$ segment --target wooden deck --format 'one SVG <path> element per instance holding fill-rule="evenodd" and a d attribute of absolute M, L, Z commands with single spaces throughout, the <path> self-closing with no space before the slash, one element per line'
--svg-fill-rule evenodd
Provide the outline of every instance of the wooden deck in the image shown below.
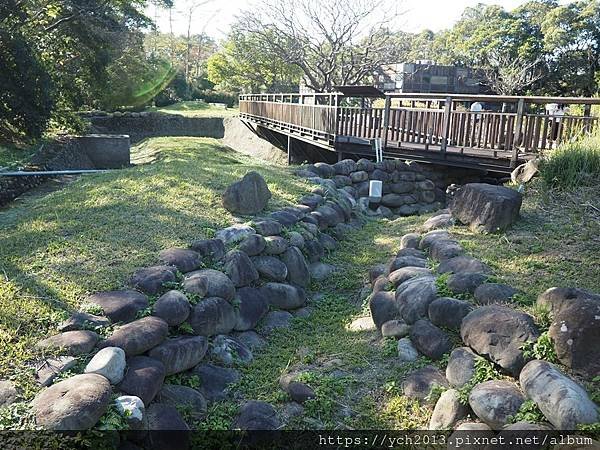
<path fill-rule="evenodd" d="M 256 94 L 240 96 L 240 119 L 248 123 L 262 126 L 295 139 L 338 153 L 339 158 L 351 154 L 373 158 L 372 139 L 382 139 L 384 157 L 408 159 L 451 166 L 477 168 L 506 173 L 521 163 L 566 141 L 572 140 L 592 130 L 598 123 L 598 118 L 591 115 L 591 105 L 600 103 L 600 99 L 586 98 L 476 96 L 437 94 L 387 94 L 381 107 L 367 106 L 373 100 L 350 98 L 340 93 L 321 94 Z M 544 106 L 551 103 L 563 105 L 576 105 L 568 115 L 560 116 L 548 114 Z M 475 101 L 485 106 L 483 111 L 471 111 L 470 107 Z"/>

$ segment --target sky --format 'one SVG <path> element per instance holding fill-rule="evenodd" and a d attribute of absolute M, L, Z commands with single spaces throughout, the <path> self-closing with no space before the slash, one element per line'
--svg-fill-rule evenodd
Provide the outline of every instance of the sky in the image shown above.
<path fill-rule="evenodd" d="M 410 32 L 416 32 L 426 29 L 437 31 L 451 27 L 459 19 L 462 12 L 467 6 L 474 6 L 479 3 L 500 5 L 509 10 L 525 2 L 524 0 L 401 0 L 401 10 L 405 11 L 400 18 L 396 28 Z M 251 6 L 253 0 L 212 0 L 209 5 L 201 8 L 193 17 L 191 29 L 192 34 L 206 33 L 217 40 L 225 38 L 231 25 L 235 20 L 236 15 Z M 161 32 L 169 32 L 169 16 L 167 10 L 156 10 L 154 6 L 150 6 L 147 11 L 148 15 L 155 20 Z M 173 12 L 173 33 L 180 35 L 186 35 L 188 20 L 182 13 Z M 175 0 L 174 11 L 183 11 L 187 3 L 201 0 Z"/>

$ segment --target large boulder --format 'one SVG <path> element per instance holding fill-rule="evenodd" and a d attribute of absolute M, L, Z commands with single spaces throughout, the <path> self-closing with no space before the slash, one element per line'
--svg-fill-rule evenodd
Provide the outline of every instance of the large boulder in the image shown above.
<path fill-rule="evenodd" d="M 171 290 L 160 297 L 153 306 L 153 315 L 154 315 L 166 321 L 169 326 L 176 326 L 186 321 L 190 313 L 190 304 L 186 296 L 182 293 L 176 290 Z"/>
<path fill-rule="evenodd" d="M 150 450 L 187 450 L 189 446 L 190 435 L 188 426 L 174 406 L 160 403 L 154 403 L 147 408 L 148 433 L 145 449 Z"/>
<path fill-rule="evenodd" d="M 431 302 L 437 298 L 437 289 L 435 283 L 435 278 L 431 276 L 422 276 L 420 277 L 412 278 L 399 285 L 396 290 L 395 297 L 398 308 L 401 313 L 402 317 L 408 324 L 412 324 L 420 319 L 428 317 L 428 309 Z"/>
<path fill-rule="evenodd" d="M 291 285 L 280 283 L 267 283 L 259 289 L 263 295 L 268 301 L 270 305 L 276 308 L 287 310 L 293 310 L 304 306 L 306 300 L 306 296 L 304 290 Z"/>
<path fill-rule="evenodd" d="M 162 387 L 166 373 L 165 368 L 162 362 L 146 356 L 135 356 L 127 360 L 127 370 L 124 378 L 116 387 L 127 394 L 139 397 L 143 402 L 147 407 Z"/>
<path fill-rule="evenodd" d="M 269 301 L 260 289 L 245 287 L 237 290 L 236 299 L 238 306 L 235 330 L 240 331 L 244 331 L 254 329 L 258 323 L 269 310 Z"/>
<path fill-rule="evenodd" d="M 446 369 L 446 377 L 451 386 L 458 388 L 462 387 L 470 381 L 475 373 L 475 363 L 478 357 L 469 347 L 461 347 L 453 349 L 450 355 Z"/>
<path fill-rule="evenodd" d="M 392 292 L 381 291 L 372 295 L 369 301 L 370 310 L 373 321 L 378 329 L 381 329 L 382 325 L 388 321 L 401 318 L 401 314 Z"/>
<path fill-rule="evenodd" d="M 84 330 L 79 330 L 77 331 L 69 331 L 55 335 L 40 341 L 36 344 L 36 348 L 44 350 L 59 350 L 63 353 L 72 356 L 88 353 L 94 348 L 100 337 L 95 332 Z"/>
<path fill-rule="evenodd" d="M 241 224 L 237 223 L 235 224 L 220 230 L 215 233 L 215 237 L 220 240 L 226 245 L 236 243 L 244 240 L 248 236 L 256 233 L 254 228 L 247 224 Z"/>
<path fill-rule="evenodd" d="M 251 260 L 259 275 L 268 280 L 273 281 L 281 282 L 286 280 L 288 273 L 287 267 L 279 258 L 272 256 L 258 256 L 251 258 Z"/>
<path fill-rule="evenodd" d="M 286 265 L 288 273 L 287 279 L 293 284 L 298 286 L 305 287 L 309 285 L 311 280 L 310 273 L 306 260 L 300 249 L 294 246 L 290 246 L 281 256 L 282 262 Z"/>
<path fill-rule="evenodd" d="M 524 343 L 535 341 L 539 336 L 539 332 L 531 316 L 507 307 L 496 305 L 491 305 L 475 309 L 464 318 L 461 327 L 461 336 L 464 342 L 480 355 L 486 356 L 516 377 L 526 362 L 521 348 Z"/>
<path fill-rule="evenodd" d="M 203 336 L 181 336 L 174 338 L 170 338 L 165 341 L 148 352 L 150 357 L 162 362 L 165 368 L 166 375 L 175 374 L 189 369 L 197 365 L 202 360 L 208 349 L 208 340 Z"/>
<path fill-rule="evenodd" d="M 100 348 L 109 347 L 118 347 L 123 349 L 128 357 L 141 354 L 160 344 L 168 336 L 168 324 L 160 318 L 149 316 L 124 325 L 115 330 L 109 338 L 103 341 L 98 345 Z"/>
<path fill-rule="evenodd" d="M 231 337 L 223 335 L 220 335 L 215 337 L 214 341 L 212 343 L 210 352 L 211 360 L 215 361 L 227 366 L 230 366 L 234 364 L 249 364 L 253 359 L 252 352 L 242 343 Z"/>
<path fill-rule="evenodd" d="M 529 182 L 537 173 L 541 162 L 540 158 L 534 158 L 516 167 L 511 173 L 511 181 L 516 184 L 521 184 Z"/>
<path fill-rule="evenodd" d="M 225 256 L 225 270 L 235 287 L 240 287 L 249 285 L 258 280 L 259 275 L 248 255 L 244 252 L 239 250 L 232 250 Z"/>
<path fill-rule="evenodd" d="M 509 422 L 510 418 L 516 414 L 522 404 L 526 400 L 524 396 L 514 383 L 508 381 L 498 380 L 493 380 L 478 384 L 472 390 L 469 396 L 469 404 L 475 413 L 479 418 L 493 429 L 500 429 Z"/>
<path fill-rule="evenodd" d="M 190 245 L 191 249 L 197 252 L 205 259 L 209 261 L 220 261 L 224 257 L 226 250 L 225 245 L 223 240 L 219 239 L 204 239 L 195 241 Z"/>
<path fill-rule="evenodd" d="M 263 177 L 255 171 L 250 171 L 239 181 L 235 182 L 228 186 L 222 197 L 223 205 L 226 209 L 234 213 L 245 214 L 255 214 L 263 210 L 271 197 L 271 193 Z"/>
<path fill-rule="evenodd" d="M 518 293 L 516 289 L 508 285 L 497 283 L 484 283 L 477 287 L 474 292 L 474 297 L 477 304 L 482 305 L 486 305 L 498 303 L 511 303 L 512 297 Z"/>
<path fill-rule="evenodd" d="M 460 420 L 464 418 L 468 415 L 468 408 L 460 402 L 458 392 L 454 389 L 450 389 L 442 393 L 435 406 L 429 424 L 429 430 L 443 430 L 451 428 Z"/>
<path fill-rule="evenodd" d="M 437 327 L 427 320 L 421 319 L 414 323 L 410 329 L 410 337 L 416 348 L 423 354 L 433 360 L 439 360 L 443 355 L 451 350 L 452 346 L 451 342 L 448 336 L 444 331 Z"/>
<path fill-rule="evenodd" d="M 475 258 L 468 256 L 458 256 L 442 261 L 438 267 L 438 271 L 440 274 L 449 272 L 454 274 L 467 272 L 470 273 L 475 272 L 484 273 L 491 273 L 491 269 L 486 264 Z"/>
<path fill-rule="evenodd" d="M 202 260 L 201 254 L 193 250 L 180 248 L 170 248 L 160 252 L 159 257 L 160 261 L 167 265 L 176 267 L 180 272 L 185 273 L 201 268 Z"/>
<path fill-rule="evenodd" d="M 526 364 L 521 373 L 519 379 L 521 385 L 527 396 L 534 401 L 544 415 L 554 427 L 560 430 L 575 430 L 579 424 L 589 424 L 598 422 L 600 418 L 598 408 L 590 398 L 585 390 L 577 383 L 559 371 L 557 367 L 549 362 L 538 360 L 533 360 Z"/>
<path fill-rule="evenodd" d="M 239 381 L 240 375 L 238 371 L 232 368 L 219 367 L 212 364 L 199 364 L 190 373 L 199 377 L 200 383 L 198 390 L 208 401 L 220 401 L 226 399 L 229 393 L 228 390 L 229 386 Z"/>
<path fill-rule="evenodd" d="M 266 242 L 264 237 L 260 234 L 253 234 L 248 236 L 239 244 L 238 249 L 243 252 L 250 256 L 254 256 L 258 255 L 263 252 L 266 246 Z"/>
<path fill-rule="evenodd" d="M 18 392 L 13 382 L 7 380 L 3 381 L 0 381 L 0 409 L 11 404 L 15 402 L 18 396 Z"/>
<path fill-rule="evenodd" d="M 104 315 L 110 319 L 113 323 L 122 322 L 129 322 L 135 319 L 138 312 L 148 307 L 148 298 L 143 294 L 137 291 L 131 290 L 120 290 L 118 291 L 111 291 L 96 293 L 86 298 L 83 303 L 99 306 L 102 310 Z"/>
<path fill-rule="evenodd" d="M 235 287 L 233 282 L 222 272 L 212 269 L 204 269 L 188 273 L 184 279 L 183 284 L 183 288 L 188 292 L 199 295 L 201 297 L 219 297 L 229 301 L 233 300 L 235 293 Z"/>
<path fill-rule="evenodd" d="M 155 295 L 161 291 L 166 283 L 172 283 L 176 281 L 176 269 L 174 266 L 164 265 L 159 265 L 151 267 L 141 268 L 135 271 L 129 281 L 129 285 L 133 288 L 141 291 L 149 295 Z M 111 320 L 116 321 L 111 318 Z"/>
<path fill-rule="evenodd" d="M 487 281 L 489 279 L 489 275 L 477 272 L 458 272 L 450 275 L 447 280 L 446 285 L 452 292 L 458 294 L 465 293 L 469 293 L 473 294 L 476 288 Z"/>
<path fill-rule="evenodd" d="M 205 298 L 193 307 L 188 320 L 195 334 L 202 336 L 210 336 L 229 333 L 235 327 L 237 320 L 236 312 L 230 302 L 218 297 Z"/>
<path fill-rule="evenodd" d="M 438 298 L 431 302 L 428 309 L 429 318 L 433 324 L 438 326 L 456 330 L 460 329 L 463 318 L 469 314 L 473 308 L 470 303 L 465 301 L 446 297 Z"/>
<path fill-rule="evenodd" d="M 263 236 L 268 236 L 277 235 L 281 234 L 282 230 L 282 225 L 278 222 L 274 220 L 268 219 L 264 219 L 254 223 L 254 227 L 257 233 Z M 322 202 L 322 196 L 321 199 Z"/>
<path fill-rule="evenodd" d="M 111 391 L 111 385 L 105 377 L 97 374 L 80 374 L 57 383 L 39 393 L 35 398 L 32 405 L 35 416 L 36 424 L 44 428 L 56 431 L 86 430 L 94 426 L 106 411 L 110 403 Z"/>
<path fill-rule="evenodd" d="M 440 261 L 449 259 L 457 256 L 461 256 L 464 252 L 464 250 L 460 244 L 456 241 L 451 239 L 438 239 L 432 243 L 432 244 L 429 248 L 429 253 L 432 258 Z"/>
<path fill-rule="evenodd" d="M 553 288 L 544 292 L 538 299 L 538 304 L 549 308 L 552 314 L 553 320 L 549 330 L 549 335 L 553 340 L 557 356 L 560 362 L 578 373 L 589 377 L 593 377 L 600 373 L 600 296 L 582 289 L 570 288 Z"/>
<path fill-rule="evenodd" d="M 97 352 L 85 367 L 84 372 L 87 373 L 95 373 L 103 376 L 109 380 L 113 384 L 118 384 L 123 378 L 125 372 L 126 362 L 126 357 L 125 353 L 121 348 L 115 347 L 106 347 Z"/>
<path fill-rule="evenodd" d="M 178 408 L 183 408 L 190 412 L 190 416 L 194 419 L 199 420 L 205 417 L 207 409 L 207 402 L 203 395 L 195 389 L 186 386 L 171 384 L 165 384 L 156 396 L 156 401 L 157 403 L 169 405 Z"/>
<path fill-rule="evenodd" d="M 88 329 L 98 329 L 110 325 L 110 321 L 108 318 L 83 312 L 76 312 L 69 317 L 70 318 L 58 324 L 57 330 L 60 332 L 72 331 Z"/>
<path fill-rule="evenodd" d="M 412 372 L 402 383 L 401 387 L 405 396 L 421 400 L 424 400 L 428 397 L 435 386 L 442 387 L 447 387 L 448 385 L 447 381 L 441 371 L 433 366 L 426 366 L 421 369 Z"/>
<path fill-rule="evenodd" d="M 478 183 L 470 183 L 455 192 L 448 205 L 452 216 L 475 231 L 492 232 L 503 231 L 512 225 L 518 218 L 523 196 L 515 190 L 501 186 Z"/>
<path fill-rule="evenodd" d="M 260 326 L 260 330 L 263 335 L 267 335 L 274 331 L 278 329 L 291 327 L 291 322 L 294 317 L 290 312 L 286 311 L 279 311 L 271 311 L 265 316 L 261 322 Z"/>
<path fill-rule="evenodd" d="M 243 430 L 276 430 L 280 428 L 281 424 L 276 411 L 270 404 L 258 401 L 249 401 L 241 409 L 238 415 L 234 421 L 233 428 Z"/>
<path fill-rule="evenodd" d="M 392 283 L 394 286 L 396 288 L 403 283 L 409 279 L 427 275 L 431 276 L 432 274 L 431 270 L 427 268 L 419 267 L 414 267 L 408 266 L 396 270 L 389 273 L 387 277 L 388 281 Z"/>

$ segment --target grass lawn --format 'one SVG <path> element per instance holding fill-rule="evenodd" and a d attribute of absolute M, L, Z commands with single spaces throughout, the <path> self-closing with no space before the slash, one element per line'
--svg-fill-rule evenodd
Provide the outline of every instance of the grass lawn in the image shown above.
<path fill-rule="evenodd" d="M 187 244 L 193 239 L 211 236 L 215 230 L 230 225 L 233 218 L 221 205 L 220 195 L 227 185 L 251 170 L 259 170 L 267 181 L 273 194 L 269 207 L 273 209 L 295 202 L 307 189 L 305 182 L 289 176 L 290 172 L 285 168 L 269 165 L 236 153 L 211 139 L 183 138 L 156 138 L 141 143 L 133 149 L 134 159 L 155 161 L 149 164 L 103 174 L 83 176 L 63 189 L 42 197 L 27 198 L 12 208 L 0 210 L 0 351 L 0 379 L 15 379 L 29 397 L 34 387 L 31 368 L 25 363 L 36 356 L 33 348 L 34 342 L 54 331 L 53 327 L 78 306 L 85 295 L 97 291 L 122 287 L 135 268 L 156 262 L 159 251 L 170 246 Z"/>
<path fill-rule="evenodd" d="M 238 114 L 239 110 L 236 108 L 231 108 L 225 109 L 216 107 L 204 102 L 188 101 L 180 102 L 164 107 L 152 107 L 145 109 L 148 111 L 154 111 L 158 112 L 183 115 L 189 117 L 232 117 Z"/>
<path fill-rule="evenodd" d="M 0 169 L 4 168 L 7 169 L 16 169 L 26 164 L 40 146 L 40 144 L 31 146 L 25 145 L 16 146 L 11 144 L 0 144 Z"/>

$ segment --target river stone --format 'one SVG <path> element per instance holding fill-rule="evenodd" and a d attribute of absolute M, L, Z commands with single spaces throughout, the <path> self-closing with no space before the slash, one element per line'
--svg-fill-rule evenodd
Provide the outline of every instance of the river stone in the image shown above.
<path fill-rule="evenodd" d="M 325 254 L 325 250 L 322 244 L 317 240 L 313 239 L 305 240 L 305 250 L 309 263 L 317 262 L 322 258 L 323 258 Z"/>
<path fill-rule="evenodd" d="M 111 389 L 109 381 L 101 375 L 93 374 L 80 374 L 62 381 L 40 392 L 35 398 L 32 405 L 35 416 L 36 424 L 50 430 L 58 431 L 79 430 L 86 430 L 94 426 L 107 409 L 110 403 Z"/>
<path fill-rule="evenodd" d="M 404 337 L 408 335 L 410 330 L 410 326 L 403 321 L 395 319 L 396 320 L 391 320 L 384 323 L 381 328 L 381 332 L 384 337 L 391 337 L 400 338 Z"/>
<path fill-rule="evenodd" d="M 303 307 L 306 301 L 306 296 L 304 290 L 291 285 L 280 283 L 268 283 L 259 289 L 268 301 L 270 305 L 276 308 L 287 310 L 291 310 Z"/>
<path fill-rule="evenodd" d="M 407 363 L 416 361 L 420 357 L 418 350 L 414 346 L 411 340 L 405 337 L 398 340 L 397 347 L 398 358 L 401 363 Z"/>
<path fill-rule="evenodd" d="M 192 418 L 199 420 L 206 416 L 207 408 L 207 402 L 203 395 L 195 389 L 190 387 L 172 384 L 165 384 L 156 396 L 156 401 L 157 403 L 169 405 L 178 408 L 184 408 L 189 411 Z"/>
<path fill-rule="evenodd" d="M 322 162 L 318 162 L 314 164 L 314 168 L 315 168 L 319 176 L 323 178 L 330 178 L 334 176 L 335 174 L 335 169 L 329 164 Z"/>
<path fill-rule="evenodd" d="M 240 375 L 238 371 L 232 368 L 219 367 L 212 364 L 200 364 L 191 371 L 191 374 L 199 376 L 200 384 L 198 390 L 209 402 L 225 400 L 229 396 L 228 387 L 240 380 Z"/>
<path fill-rule="evenodd" d="M 450 389 L 442 393 L 435 406 L 429 423 L 429 430 L 443 430 L 451 428 L 460 420 L 467 417 L 469 409 L 459 401 L 459 393 L 454 389 Z"/>
<path fill-rule="evenodd" d="M 369 177 L 368 173 L 365 171 L 357 171 L 350 174 L 350 178 L 352 182 L 352 183 L 357 184 L 366 181 L 368 181 Z"/>
<path fill-rule="evenodd" d="M 520 374 L 519 381 L 528 398 L 533 400 L 550 423 L 559 430 L 575 430 L 579 424 L 589 424 L 598 422 L 600 418 L 597 407 L 582 387 L 570 378 L 560 372 L 556 366 L 548 362 L 539 360 L 533 360 L 526 364 Z"/>
<path fill-rule="evenodd" d="M 181 272 L 184 273 L 190 272 L 201 267 L 202 261 L 201 255 L 193 250 L 180 248 L 172 248 L 161 251 L 159 254 L 159 258 L 161 262 L 167 265 L 174 266 Z"/>
<path fill-rule="evenodd" d="M 441 262 L 438 268 L 439 274 L 448 272 L 455 273 L 472 272 L 491 273 L 491 269 L 484 263 L 474 258 L 467 256 L 458 256 Z"/>
<path fill-rule="evenodd" d="M 429 395 L 434 387 L 434 386 L 447 387 L 448 383 L 441 371 L 433 366 L 429 365 L 413 372 L 402 382 L 402 389 L 405 396 L 409 398 L 413 398 L 421 400 L 425 400 Z"/>
<path fill-rule="evenodd" d="M 298 247 L 290 246 L 281 256 L 282 262 L 285 264 L 288 270 L 287 280 L 291 283 L 298 286 L 305 287 L 309 285 L 311 278 L 309 269 L 303 254 Z"/>
<path fill-rule="evenodd" d="M 350 323 L 346 327 L 348 331 L 354 332 L 369 331 L 373 331 L 377 329 L 377 328 L 371 316 L 366 317 L 360 317 L 355 319 Z"/>
<path fill-rule="evenodd" d="M 484 283 L 477 287 L 474 293 L 474 297 L 477 304 L 482 305 L 486 305 L 500 303 L 509 303 L 514 295 L 518 293 L 518 291 L 512 287 L 507 285 L 496 283 Z"/>
<path fill-rule="evenodd" d="M 379 331 L 385 322 L 396 319 L 400 319 L 401 315 L 394 297 L 394 294 L 390 292 L 380 291 L 371 296 L 369 303 L 372 319 Z"/>
<path fill-rule="evenodd" d="M 145 407 L 142 400 L 138 396 L 123 395 L 116 398 L 113 403 L 121 416 L 125 416 L 130 430 L 141 430 L 147 422 Z"/>
<path fill-rule="evenodd" d="M 202 257 L 210 261 L 220 261 L 224 256 L 226 251 L 224 242 L 220 239 L 205 239 L 203 240 L 198 240 L 193 242 L 190 247 L 195 251 L 199 253 Z"/>
<path fill-rule="evenodd" d="M 6 381 L 0 381 L 0 408 L 8 406 L 16 401 L 18 394 L 17 390 L 13 382 L 5 380 Z"/>
<path fill-rule="evenodd" d="M 225 245 L 232 244 L 239 242 L 245 239 L 248 235 L 255 234 L 255 230 L 250 226 L 246 224 L 235 224 L 220 230 L 216 232 L 215 237 L 221 240 Z"/>
<path fill-rule="evenodd" d="M 293 401 L 302 404 L 309 400 L 316 398 L 316 394 L 313 389 L 309 386 L 307 384 L 295 381 L 291 381 L 293 382 L 288 383 L 285 389 Z"/>
<path fill-rule="evenodd" d="M 440 240 L 450 240 L 451 236 L 447 230 L 434 230 L 429 232 L 428 232 L 421 236 L 421 239 L 419 243 L 419 248 L 423 250 L 429 249 L 433 242 Z"/>
<path fill-rule="evenodd" d="M 222 272 L 212 269 L 204 269 L 188 273 L 183 282 L 183 287 L 186 291 L 206 297 L 219 297 L 229 301 L 233 300 L 235 293 L 235 287 L 232 281 Z"/>
<path fill-rule="evenodd" d="M 110 319 L 113 323 L 122 322 L 129 322 L 135 319 L 138 312 L 148 307 L 148 300 L 146 296 L 138 291 L 128 290 L 123 290 L 119 291 L 113 291 L 96 293 L 86 298 L 83 303 L 88 304 L 97 305 L 101 307 L 104 315 Z"/>
<path fill-rule="evenodd" d="M 416 249 L 419 248 L 419 244 L 421 239 L 421 235 L 417 233 L 410 233 L 403 236 L 402 237 L 400 241 L 400 247 L 401 249 L 408 248 L 412 248 Z"/>
<path fill-rule="evenodd" d="M 261 322 L 260 329 L 261 332 L 266 335 L 270 334 L 273 331 L 280 328 L 286 328 L 290 326 L 293 318 L 294 318 L 292 314 L 287 311 L 270 311 L 264 318 Z"/>
<path fill-rule="evenodd" d="M 64 332 L 105 327 L 110 325 L 110 320 L 105 317 L 90 314 L 83 312 L 75 312 L 70 318 L 65 321 L 61 322 L 57 328 L 59 332 Z"/>
<path fill-rule="evenodd" d="M 99 339 L 99 337 L 95 332 L 84 330 L 78 330 L 76 331 L 69 331 L 55 335 L 38 342 L 35 347 L 42 350 L 59 350 L 63 353 L 70 356 L 76 356 L 82 354 L 91 352 L 95 346 Z"/>
<path fill-rule="evenodd" d="M 464 318 L 461 327 L 461 336 L 464 342 L 477 353 L 488 357 L 494 362 L 517 377 L 525 362 L 521 346 L 526 342 L 535 341 L 539 336 L 539 332 L 531 316 L 504 306 L 496 305 L 490 305 L 475 309 Z"/>
<path fill-rule="evenodd" d="M 463 318 L 473 309 L 470 303 L 461 300 L 445 297 L 435 299 L 436 300 L 430 303 L 428 311 L 429 318 L 433 324 L 438 326 L 456 330 L 460 329 Z"/>
<path fill-rule="evenodd" d="M 146 412 L 149 432 L 144 448 L 147 450 L 188 450 L 190 438 L 189 428 L 176 408 L 170 405 L 159 403 L 154 403 L 148 407 Z"/>
<path fill-rule="evenodd" d="M 276 257 L 272 256 L 258 256 L 251 258 L 251 260 L 259 275 L 269 280 L 281 282 L 287 278 L 288 270 L 286 265 Z"/>
<path fill-rule="evenodd" d="M 553 319 L 549 329 L 549 335 L 553 340 L 557 356 L 560 362 L 569 367 L 576 373 L 592 378 L 600 373 L 600 295 L 582 289 L 570 288 L 551 288 L 539 296 L 538 305 L 550 308 Z"/>
<path fill-rule="evenodd" d="M 475 362 L 478 357 L 469 347 L 461 347 L 453 349 L 450 355 L 446 369 L 446 377 L 452 387 L 461 388 L 471 380 L 475 372 Z"/>
<path fill-rule="evenodd" d="M 250 171 L 242 179 L 229 185 L 222 196 L 223 206 L 230 212 L 242 214 L 255 214 L 263 210 L 271 197 L 271 193 L 263 177 L 255 171 Z"/>
<path fill-rule="evenodd" d="M 425 253 L 421 250 L 416 249 L 412 248 L 403 248 L 405 249 L 401 249 L 397 252 L 396 257 L 400 257 L 409 256 L 422 259 L 426 259 L 427 257 Z"/>
<path fill-rule="evenodd" d="M 148 356 L 162 362 L 165 368 L 166 375 L 170 375 L 182 372 L 195 366 L 202 360 L 206 353 L 208 348 L 208 342 L 205 336 L 181 336 L 174 338 L 170 338 L 165 341 L 148 352 Z"/>
<path fill-rule="evenodd" d="M 122 381 L 125 372 L 126 362 L 126 357 L 125 353 L 121 348 L 115 347 L 106 347 L 97 352 L 85 367 L 84 373 L 95 373 L 103 376 L 109 380 L 111 384 L 117 384 Z"/>
<path fill-rule="evenodd" d="M 429 253 L 431 257 L 439 261 L 441 261 L 460 256 L 464 254 L 464 250 L 460 244 L 454 240 L 444 239 L 440 239 L 433 242 L 429 249 Z"/>
<path fill-rule="evenodd" d="M 129 281 L 129 285 L 135 289 L 137 289 L 149 295 L 154 295 L 162 290 L 164 284 L 176 282 L 176 271 L 175 267 L 164 265 L 160 265 L 150 267 L 137 269 Z M 114 322 L 118 322 L 119 320 L 112 319 L 105 310 L 105 314 Z"/>
<path fill-rule="evenodd" d="M 385 276 L 381 274 L 373 283 L 372 292 L 373 294 L 384 291 L 388 291 L 390 288 L 390 283 L 389 279 Z"/>
<path fill-rule="evenodd" d="M 508 423 L 511 417 L 517 413 L 525 398 L 519 389 L 512 382 L 500 380 L 493 380 L 478 384 L 472 390 L 469 396 L 469 404 L 475 413 L 479 418 L 493 429 L 498 430 Z"/>
<path fill-rule="evenodd" d="M 282 225 L 278 222 L 274 220 L 268 219 L 264 219 L 254 223 L 254 227 L 257 233 L 264 236 L 270 236 L 277 235 L 281 234 L 282 230 Z"/>
<path fill-rule="evenodd" d="M 437 298 L 437 289 L 435 283 L 435 278 L 430 276 L 420 276 L 422 277 L 412 278 L 400 284 L 396 290 L 395 297 L 395 301 L 403 319 L 409 324 L 413 324 L 419 319 L 428 317 L 428 309 L 431 302 Z"/>
<path fill-rule="evenodd" d="M 153 306 L 153 315 L 165 320 L 169 326 L 176 326 L 186 321 L 190 313 L 190 304 L 186 296 L 178 290 L 171 290 L 160 297 Z"/>
<path fill-rule="evenodd" d="M 233 429 L 246 430 L 276 430 L 280 428 L 281 424 L 280 420 L 278 419 L 276 410 L 269 403 L 258 401 L 249 401 L 241 409 L 233 424 Z"/>
<path fill-rule="evenodd" d="M 266 244 L 265 238 L 259 234 L 253 234 L 248 236 L 239 244 L 238 249 L 243 252 L 250 256 L 255 256 L 261 254 L 265 248 Z"/>
<path fill-rule="evenodd" d="M 270 218 L 280 223 L 283 227 L 287 227 L 287 228 L 291 227 L 297 223 L 299 219 L 296 215 L 288 211 L 279 210 L 281 211 L 276 211 L 269 214 Z"/>
<path fill-rule="evenodd" d="M 232 336 L 253 352 L 261 349 L 268 343 L 265 339 L 252 329 L 247 331 L 233 333 Z"/>
<path fill-rule="evenodd" d="M 357 170 L 357 164 L 354 160 L 350 159 L 346 159 L 336 162 L 332 166 L 336 174 L 341 175 L 349 175 Z"/>
<path fill-rule="evenodd" d="M 240 331 L 244 331 L 254 329 L 259 322 L 269 310 L 269 302 L 260 289 L 245 287 L 237 290 L 236 298 L 236 302 L 238 306 L 237 311 L 237 319 L 235 327 L 235 330 Z"/>
<path fill-rule="evenodd" d="M 468 183 L 461 188 L 452 196 L 448 206 L 453 217 L 462 223 L 468 225 L 473 231 L 494 232 L 506 230 L 518 219 L 522 200 L 522 194 L 513 189 L 501 186 L 478 183 Z"/>
<path fill-rule="evenodd" d="M 383 195 L 381 200 L 381 204 L 387 207 L 392 208 L 398 208 L 404 205 L 408 205 L 416 203 L 416 199 L 414 195 L 408 194 L 402 194 L 390 193 Z"/>
<path fill-rule="evenodd" d="M 487 281 L 489 279 L 489 275 L 477 272 L 463 272 L 452 274 L 447 278 L 446 286 L 453 292 L 457 294 L 464 293 L 469 293 L 473 294 L 476 288 Z"/>
<path fill-rule="evenodd" d="M 309 264 L 309 270 L 311 278 L 317 281 L 322 281 L 328 278 L 334 271 L 335 267 L 329 264 L 318 262 Z"/>
<path fill-rule="evenodd" d="M 139 397 L 147 407 L 162 387 L 166 373 L 164 365 L 161 361 L 145 356 L 135 356 L 127 359 L 127 369 L 124 378 L 116 387 L 127 394 Z"/>
<path fill-rule="evenodd" d="M 195 334 L 202 336 L 210 336 L 228 333 L 235 327 L 237 320 L 236 312 L 230 302 L 218 297 L 205 298 L 193 307 L 188 320 L 193 329 Z"/>
<path fill-rule="evenodd" d="M 76 366 L 78 360 L 71 356 L 58 356 L 56 357 L 51 357 L 43 359 L 40 364 L 36 364 L 36 369 L 35 380 L 42 386 L 47 386 L 51 385 L 55 378 L 60 374 Z"/>
<path fill-rule="evenodd" d="M 327 234 L 325 233 L 321 233 L 318 238 L 320 243 L 323 247 L 324 249 L 328 251 L 332 251 L 336 250 L 339 244 L 336 240 Z"/>
<path fill-rule="evenodd" d="M 165 340 L 168 334 L 168 324 L 163 320 L 157 317 L 149 316 L 124 325 L 115 330 L 110 337 L 99 344 L 99 348 L 112 347 L 118 347 L 123 349 L 127 356 L 132 356 L 142 354 L 158 345 Z"/>
<path fill-rule="evenodd" d="M 225 256 L 225 270 L 235 287 L 240 287 L 249 285 L 258 280 L 259 275 L 247 254 L 242 251 L 236 250 L 232 250 Z"/>
<path fill-rule="evenodd" d="M 431 276 L 432 274 L 430 269 L 422 267 L 417 267 L 407 266 L 409 267 L 404 267 L 391 272 L 387 278 L 394 286 L 396 288 L 401 284 L 410 279 L 422 276 Z"/>
<path fill-rule="evenodd" d="M 268 236 L 264 239 L 266 244 L 265 246 L 264 253 L 268 255 L 278 255 L 284 253 L 287 249 L 289 245 L 288 241 L 284 238 L 280 236 Z"/>
<path fill-rule="evenodd" d="M 450 351 L 452 347 L 450 340 L 447 334 L 427 320 L 422 319 L 415 322 L 410 329 L 410 337 L 418 351 L 433 360 L 438 360 L 446 353 Z"/>
<path fill-rule="evenodd" d="M 390 273 L 404 267 L 417 267 L 426 268 L 427 264 L 427 260 L 425 258 L 412 256 L 401 256 L 395 258 L 391 263 L 388 269 Z"/>
<path fill-rule="evenodd" d="M 240 342 L 230 336 L 220 335 L 215 337 L 214 341 L 212 342 L 210 351 L 211 359 L 229 367 L 234 364 L 248 364 L 254 359 L 251 351 Z"/>

